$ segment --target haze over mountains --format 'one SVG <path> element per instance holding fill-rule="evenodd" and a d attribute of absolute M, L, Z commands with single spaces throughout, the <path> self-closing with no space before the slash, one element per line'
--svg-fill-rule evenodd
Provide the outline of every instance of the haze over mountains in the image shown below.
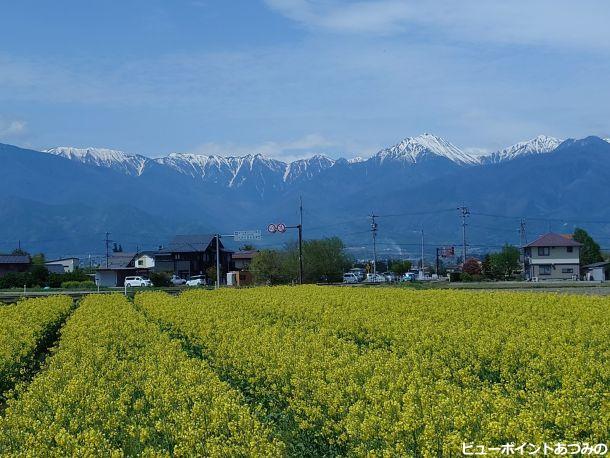
<path fill-rule="evenodd" d="M 610 143 L 598 137 L 564 141 L 543 135 L 484 156 L 471 155 L 438 136 L 427 134 L 408 138 L 365 159 L 345 160 L 318 155 L 288 163 L 260 155 L 230 156 L 183 154 L 174 153 L 157 159 L 107 149 L 60 147 L 41 152 L 0 144 L 0 177 L 4 186 L 0 202 L 0 217 L 5 222 L 0 229 L 0 251 L 9 251 L 21 239 L 23 247 L 56 255 L 102 252 L 105 231 L 130 250 L 156 248 L 174 234 L 192 232 L 229 232 L 245 229 L 264 229 L 269 222 L 295 222 L 298 198 L 302 194 L 305 205 L 305 237 L 340 235 L 358 257 L 370 251 L 367 214 L 394 215 L 380 219 L 380 251 L 390 254 L 415 252 L 418 241 L 414 231 L 424 227 L 431 252 L 434 246 L 460 242 L 460 229 L 456 206 L 464 204 L 471 208 L 469 240 L 473 250 L 487 250 L 505 242 L 517 243 L 516 217 L 527 216 L 531 238 L 549 227 L 567 232 L 589 220 L 599 221 L 588 229 L 600 236 L 610 235 L 610 220 L 608 174 L 610 163 Z M 287 236 L 268 236 L 260 245 L 278 244 L 291 238 Z"/>

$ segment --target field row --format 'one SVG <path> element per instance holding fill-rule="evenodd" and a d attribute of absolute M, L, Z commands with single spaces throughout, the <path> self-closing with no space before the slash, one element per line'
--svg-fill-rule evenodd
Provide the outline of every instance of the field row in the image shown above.
<path fill-rule="evenodd" d="M 29 374 L 37 362 L 39 352 L 51 344 L 59 327 L 71 310 L 73 302 L 70 298 L 61 296 L 23 301 L 17 304 L 0 307 L 0 403 L 5 400 L 7 392 L 19 381 Z"/>
<path fill-rule="evenodd" d="M 463 441 L 491 444 L 553 440 L 600 441 L 610 437 L 610 345 L 607 339 L 610 320 L 609 299 L 539 295 L 474 293 L 447 291 L 354 290 L 338 288 L 282 288 L 188 293 L 176 298 L 158 293 L 138 295 L 136 305 L 176 336 L 184 338 L 224 378 L 262 408 L 293 454 L 412 455 L 455 454 Z"/>
<path fill-rule="evenodd" d="M 46 366 L 28 386 L 22 386 L 16 397 L 8 401 L 8 406 L 0 422 L 0 450 L 8 454 L 26 453 L 31 456 L 167 455 L 180 456 L 282 456 L 284 446 L 248 411 L 240 394 L 221 381 L 205 362 L 187 356 L 176 341 L 171 340 L 121 296 L 90 296 L 85 299 L 63 328 L 59 345 Z"/>

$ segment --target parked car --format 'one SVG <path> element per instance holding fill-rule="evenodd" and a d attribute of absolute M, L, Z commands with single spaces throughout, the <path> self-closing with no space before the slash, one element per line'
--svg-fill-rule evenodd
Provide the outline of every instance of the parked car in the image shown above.
<path fill-rule="evenodd" d="M 417 278 L 417 274 L 416 274 L 412 272 L 408 272 L 404 274 L 403 275 L 400 281 L 404 282 L 408 282 L 415 281 Z"/>
<path fill-rule="evenodd" d="M 198 275 L 190 277 L 186 282 L 186 286 L 202 286 L 206 284 L 206 276 L 204 275 Z"/>
<path fill-rule="evenodd" d="M 348 273 L 352 273 L 355 274 L 358 279 L 358 281 L 362 281 L 365 279 L 366 275 L 366 270 L 362 268 L 353 268 L 349 270 Z"/>
<path fill-rule="evenodd" d="M 366 277 L 366 282 L 375 283 L 384 283 L 387 281 L 385 276 L 378 274 L 369 273 Z"/>
<path fill-rule="evenodd" d="M 128 276 L 130 277 L 126 277 L 124 282 L 124 286 L 129 287 L 150 287 L 152 286 L 152 282 L 148 278 L 139 276 Z"/>
<path fill-rule="evenodd" d="M 393 272 L 384 272 L 382 275 L 385 277 L 387 282 L 396 282 L 398 279 L 397 275 Z"/>
<path fill-rule="evenodd" d="M 350 272 L 343 274 L 343 283 L 347 283 L 351 284 L 360 282 L 358 276 L 354 273 Z"/>
<path fill-rule="evenodd" d="M 170 282 L 175 286 L 185 285 L 187 282 L 186 280 L 176 275 L 172 275 Z"/>

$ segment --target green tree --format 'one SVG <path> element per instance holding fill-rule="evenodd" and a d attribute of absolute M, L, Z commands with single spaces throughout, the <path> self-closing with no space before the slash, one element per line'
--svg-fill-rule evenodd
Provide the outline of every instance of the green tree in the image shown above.
<path fill-rule="evenodd" d="M 32 256 L 31 261 L 32 265 L 44 266 L 45 264 L 45 256 L 43 253 L 39 253 Z"/>
<path fill-rule="evenodd" d="M 582 228 L 576 228 L 573 235 L 573 239 L 583 245 L 580 251 L 580 258 L 581 266 L 603 261 L 603 258 L 599 244 Z"/>
<path fill-rule="evenodd" d="M 509 279 L 513 277 L 513 273 L 520 269 L 520 252 L 518 248 L 506 243 L 500 252 L 491 254 L 489 260 L 491 264 L 491 272 L 493 276 L 490 278 L 505 279 Z"/>
<path fill-rule="evenodd" d="M 337 282 L 342 280 L 343 273 L 352 265 L 352 259 L 345 252 L 345 247 L 342 241 L 337 237 L 333 237 L 319 240 L 309 240 L 304 243 L 303 247 L 304 269 L 304 281 L 308 283 L 314 283 L 320 281 Z"/>
<path fill-rule="evenodd" d="M 285 255 L 283 253 L 276 250 L 267 250 L 262 250 L 255 254 L 250 265 L 250 270 L 254 277 L 255 283 L 260 283 L 277 284 L 287 282 L 285 259 Z"/>
<path fill-rule="evenodd" d="M 409 272 L 412 266 L 412 265 L 411 261 L 407 260 L 395 260 L 390 262 L 390 270 L 396 274 L 401 276 L 407 272 Z"/>
<path fill-rule="evenodd" d="M 240 247 L 239 248 L 240 251 L 251 251 L 256 249 L 254 245 L 250 244 L 245 244 Z"/>

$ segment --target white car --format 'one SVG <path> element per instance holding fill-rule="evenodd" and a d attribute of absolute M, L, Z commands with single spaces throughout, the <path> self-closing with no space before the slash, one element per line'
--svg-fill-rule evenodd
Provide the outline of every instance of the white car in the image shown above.
<path fill-rule="evenodd" d="M 385 276 L 378 274 L 369 273 L 366 277 L 366 282 L 373 283 L 384 283 L 387 281 Z"/>
<path fill-rule="evenodd" d="M 184 285 L 188 282 L 186 280 L 176 275 L 172 275 L 171 280 L 172 285 L 177 286 Z"/>
<path fill-rule="evenodd" d="M 354 273 L 348 272 L 343 275 L 343 283 L 354 284 L 352 283 L 357 283 L 360 281 L 359 280 L 358 276 Z"/>
<path fill-rule="evenodd" d="M 396 282 L 398 278 L 396 274 L 392 272 L 385 272 L 381 275 L 385 276 L 386 280 L 386 281 L 391 283 Z"/>
<path fill-rule="evenodd" d="M 358 279 L 358 281 L 363 281 L 365 278 L 366 274 L 366 270 L 362 268 L 353 268 L 349 270 L 348 273 L 352 273 L 355 274 Z"/>
<path fill-rule="evenodd" d="M 198 276 L 193 276 L 189 278 L 190 279 L 186 281 L 186 285 L 189 286 L 201 286 L 206 284 L 206 279 L 205 275 L 196 275 Z"/>
<path fill-rule="evenodd" d="M 152 286 L 152 282 L 147 278 L 139 276 L 130 276 L 125 278 L 124 285 L 126 287 L 150 287 Z"/>

